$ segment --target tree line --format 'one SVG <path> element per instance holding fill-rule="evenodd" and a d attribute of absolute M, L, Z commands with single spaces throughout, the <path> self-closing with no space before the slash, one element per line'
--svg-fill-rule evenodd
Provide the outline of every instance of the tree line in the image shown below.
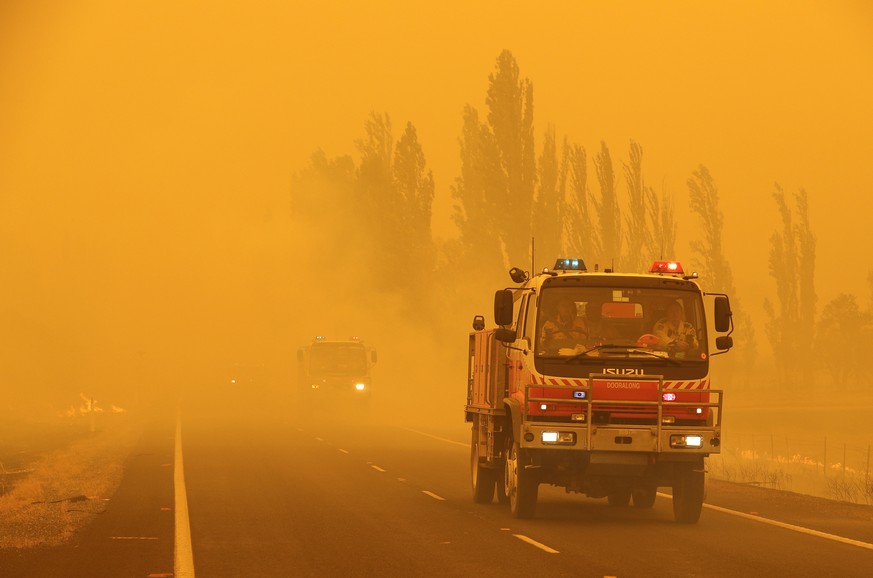
<path fill-rule="evenodd" d="M 545 129 L 539 149 L 535 141 L 533 82 L 522 76 L 512 52 L 501 52 L 489 77 L 484 112 L 468 104 L 463 110 L 459 141 L 460 173 L 449 186 L 458 237 L 437 242 L 431 229 L 435 184 L 414 124 L 409 121 L 396 141 L 389 115 L 372 112 L 356 145 L 359 161 L 347 155 L 329 159 L 321 150 L 314 153 L 307 168 L 294 176 L 291 192 L 292 214 L 312 230 L 311 248 L 324 251 L 334 271 L 357 271 L 352 283 L 385 293 L 410 311 L 426 311 L 435 322 L 432 331 L 456 337 L 459 310 L 466 316 L 471 303 L 487 303 L 493 290 L 506 284 L 505 273 L 511 266 L 539 268 L 552 265 L 558 256 L 582 256 L 588 265 L 624 271 L 645 271 L 653 260 L 675 258 L 678 228 L 672 191 L 656 189 L 645 180 L 643 146 L 631 140 L 626 160 L 617 167 L 606 141 L 592 154 L 566 137 L 559 141 L 553 124 Z M 814 279 L 816 239 L 810 223 L 806 191 L 789 196 L 777 184 L 772 196 L 783 221 L 770 238 L 769 271 L 776 289 L 764 302 L 766 338 L 774 354 L 778 385 L 809 383 L 813 356 L 825 360 L 827 376 L 844 384 L 854 378 L 870 379 L 861 371 L 860 358 L 849 353 L 873 345 L 873 308 L 862 309 L 855 295 L 841 295 L 817 312 Z M 732 381 L 750 382 L 757 362 L 757 343 L 754 327 L 734 284 L 731 266 L 723 248 L 724 222 L 716 180 L 702 164 L 686 180 L 689 208 L 695 219 L 689 266 L 700 273 L 705 290 L 731 295 L 736 328 L 734 361 L 725 372 Z M 873 272 L 869 279 L 873 298 Z"/>

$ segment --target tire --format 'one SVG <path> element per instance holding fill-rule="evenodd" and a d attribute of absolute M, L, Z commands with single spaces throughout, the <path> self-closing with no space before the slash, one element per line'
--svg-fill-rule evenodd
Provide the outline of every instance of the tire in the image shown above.
<path fill-rule="evenodd" d="M 656 500 L 656 496 L 657 488 L 654 486 L 640 486 L 633 489 L 631 493 L 632 500 L 634 508 L 645 509 L 649 509 L 653 507 Z"/>
<path fill-rule="evenodd" d="M 673 486 L 673 504 L 674 518 L 676 522 L 690 524 L 697 523 L 701 513 L 704 496 L 704 473 L 701 468 L 691 466 L 678 469 L 675 475 Z"/>
<path fill-rule="evenodd" d="M 610 492 L 607 496 L 608 503 L 610 507 L 619 508 L 624 508 L 629 505 L 631 498 L 631 491 L 629 488 L 626 488 Z"/>
<path fill-rule="evenodd" d="M 506 467 L 505 466 L 499 470 L 496 486 L 496 492 L 498 503 L 502 505 L 506 505 L 509 504 L 508 484 L 506 476 Z"/>
<path fill-rule="evenodd" d="M 480 463 L 478 448 L 478 425 L 474 425 L 472 430 L 471 453 L 471 470 L 472 494 L 474 503 L 481 504 L 488 504 L 492 503 L 495 491 L 498 470 L 486 467 L 484 464 Z"/>
<path fill-rule="evenodd" d="M 526 462 L 526 456 L 517 443 L 511 440 L 505 468 L 506 490 L 512 516 L 516 518 L 532 518 L 535 512 L 538 493 L 538 482 L 535 471 L 524 467 Z"/>

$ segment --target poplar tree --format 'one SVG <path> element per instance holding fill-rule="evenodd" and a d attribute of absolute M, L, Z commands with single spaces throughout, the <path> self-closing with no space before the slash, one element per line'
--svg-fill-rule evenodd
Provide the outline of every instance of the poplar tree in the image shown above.
<path fill-rule="evenodd" d="M 498 223 L 499 212 L 497 199 L 500 186 L 500 170 L 493 138 L 486 125 L 480 122 L 478 111 L 468 104 L 464 110 L 460 149 L 461 166 L 460 173 L 451 189 L 454 204 L 452 217 L 460 233 L 460 251 L 448 256 L 456 263 L 449 264 L 449 268 L 468 270 L 484 279 L 495 278 L 500 271 L 505 272 Z"/>
<path fill-rule="evenodd" d="M 651 229 L 648 223 L 649 216 L 653 216 L 650 204 L 652 200 L 652 194 L 644 182 L 642 171 L 642 147 L 637 143 L 631 140 L 630 147 L 629 162 L 623 163 L 623 167 L 628 194 L 628 211 L 625 217 L 625 236 L 627 253 L 622 263 L 622 269 L 627 271 L 640 272 L 646 270 L 652 260 L 652 256 L 649 252 L 653 242 Z"/>
<path fill-rule="evenodd" d="M 595 157 L 594 162 L 601 195 L 599 200 L 593 198 L 593 203 L 597 212 L 597 221 L 596 226 L 598 239 L 600 240 L 599 254 L 597 258 L 601 260 L 604 268 L 618 266 L 615 261 L 620 259 L 622 247 L 621 214 L 616 191 L 614 169 L 610 153 L 605 141 L 601 141 L 601 148 Z"/>
<path fill-rule="evenodd" d="M 565 140 L 563 156 L 569 178 L 569 189 L 567 193 L 568 202 L 567 218 L 564 224 L 566 242 L 565 255 L 583 258 L 587 266 L 593 269 L 597 256 L 601 254 L 599 237 L 591 216 L 590 207 L 594 206 L 588 187 L 587 152 L 581 145 L 567 143 Z"/>
<path fill-rule="evenodd" d="M 539 163 L 539 171 L 538 192 L 533 210 L 533 221 L 532 232 L 535 239 L 535 249 L 537 260 L 535 267 L 547 266 L 551 267 L 555 260 L 563 255 L 561 242 L 562 224 L 565 203 L 563 196 L 566 180 L 566 163 L 558 164 L 554 127 L 550 126 L 546 131 Z"/>
<path fill-rule="evenodd" d="M 392 281 L 390 273 L 402 266 L 402 258 L 395 249 L 396 233 L 401 230 L 403 221 L 401 199 L 393 177 L 393 153 L 394 145 L 391 122 L 388 115 L 372 112 L 365 123 L 365 135 L 355 143 L 361 158 L 357 172 L 357 205 L 359 209 L 360 228 L 355 236 L 359 237 L 366 236 L 372 239 L 372 254 L 369 259 L 374 281 L 380 289 L 387 289 Z"/>
<path fill-rule="evenodd" d="M 790 383 L 809 384 L 809 372 L 812 368 L 809 363 L 814 337 L 815 297 L 814 282 L 816 240 L 810 228 L 806 192 L 802 190 L 794 196 L 799 223 L 795 223 L 793 214 L 782 188 L 777 184 L 773 194 L 781 219 L 781 229 L 772 234 L 769 261 L 770 274 L 776 284 L 776 304 L 766 299 L 763 306 L 768 319 L 766 326 L 767 336 L 773 350 L 779 383 L 783 385 Z"/>
<path fill-rule="evenodd" d="M 533 85 L 529 80 L 520 78 L 517 62 L 510 51 L 504 50 L 498 57 L 494 72 L 490 74 L 486 102 L 488 110 L 488 128 L 493 136 L 501 185 L 496 199 L 501 215 L 497 223 L 499 233 L 507 259 L 503 265 L 522 266 L 530 262 L 529 251 L 532 206 L 536 173 L 533 127 Z"/>
<path fill-rule="evenodd" d="M 709 170 L 701 164 L 687 181 L 690 207 L 693 213 L 697 215 L 700 225 L 696 230 L 699 236 L 689 241 L 694 260 L 692 262 L 695 268 L 706 282 L 711 291 L 732 293 L 734 289 L 732 272 L 723 250 L 723 238 L 724 220 L 719 204 L 719 193 Z"/>
<path fill-rule="evenodd" d="M 648 248 L 649 255 L 661 259 L 672 259 L 676 257 L 677 224 L 675 218 L 673 197 L 665 190 L 659 196 L 650 186 L 647 190 L 649 218 L 652 225 L 652 234 L 650 240 L 651 244 Z"/>
<path fill-rule="evenodd" d="M 427 168 L 424 152 L 418 140 L 417 132 L 412 123 L 408 122 L 405 129 L 394 150 L 393 173 L 400 209 L 399 228 L 394 235 L 393 249 L 400 257 L 405 275 L 398 278 L 406 280 L 407 287 L 414 291 L 419 291 L 421 285 L 429 281 L 429 274 L 433 269 L 434 254 L 431 224 L 434 190 L 433 172 Z"/>
<path fill-rule="evenodd" d="M 481 121 L 477 110 L 468 104 L 464 109 L 461 142 L 461 174 L 456 180 L 451 192 L 455 201 L 454 219 L 460 230 L 465 262 L 478 264 L 478 272 L 493 268 L 505 272 L 511 266 L 523 267 L 530 262 L 529 251 L 533 203 L 536 179 L 536 163 L 533 132 L 533 87 L 529 80 L 521 78 L 516 60 L 508 50 L 498 56 L 494 71 L 490 74 L 486 98 L 487 115 L 485 122 Z"/>

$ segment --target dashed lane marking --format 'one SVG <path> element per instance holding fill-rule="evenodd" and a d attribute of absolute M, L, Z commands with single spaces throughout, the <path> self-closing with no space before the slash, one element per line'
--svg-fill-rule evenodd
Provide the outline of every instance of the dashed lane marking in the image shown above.
<path fill-rule="evenodd" d="M 403 427 L 399 427 L 401 429 L 427 437 L 428 437 L 451 444 L 457 445 L 465 448 L 469 448 L 470 444 L 468 443 L 464 443 L 452 440 L 431 434 L 417 430 Z"/>
<path fill-rule="evenodd" d="M 524 535 L 520 534 L 512 534 L 517 538 L 546 552 L 552 554 L 556 554 L 560 552 L 550 547 Z"/>
<path fill-rule="evenodd" d="M 440 501 L 445 501 L 445 498 L 442 497 L 432 492 L 426 490 L 422 490 L 422 493 Z"/>
<path fill-rule="evenodd" d="M 349 452 L 347 450 L 340 448 L 337 450 L 345 454 L 349 454 Z"/>
<path fill-rule="evenodd" d="M 378 466 L 371 464 L 370 467 L 380 472 L 386 472 L 386 470 L 381 468 Z"/>

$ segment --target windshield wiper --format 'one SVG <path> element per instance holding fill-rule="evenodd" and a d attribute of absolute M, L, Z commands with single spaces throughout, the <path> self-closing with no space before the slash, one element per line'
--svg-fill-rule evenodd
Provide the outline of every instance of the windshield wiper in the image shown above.
<path fill-rule="evenodd" d="M 644 354 L 667 361 L 675 365 L 681 365 L 681 361 L 665 355 L 661 355 L 652 351 L 629 345 L 613 344 L 600 344 L 585 350 L 566 359 L 566 363 L 581 359 L 587 356 L 591 352 L 603 350 L 619 350 L 619 353 L 625 353 L 629 358 L 632 353 Z"/>

